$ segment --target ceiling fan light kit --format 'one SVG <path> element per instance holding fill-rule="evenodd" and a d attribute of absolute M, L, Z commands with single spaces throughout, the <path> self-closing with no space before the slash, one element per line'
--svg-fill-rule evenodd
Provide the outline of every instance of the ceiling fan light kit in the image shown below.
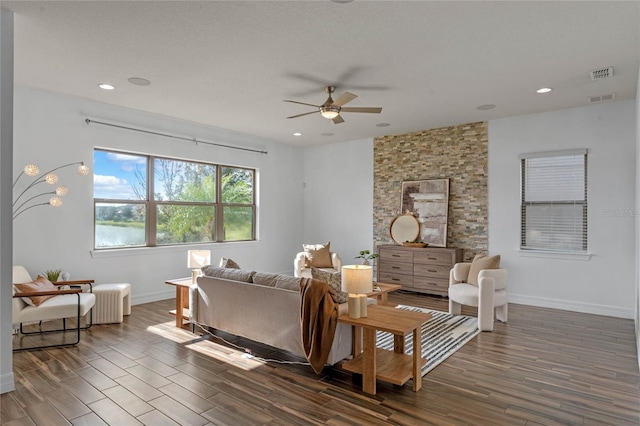
<path fill-rule="evenodd" d="M 314 107 L 318 110 L 287 117 L 288 119 L 295 118 L 319 112 L 322 117 L 333 121 L 334 125 L 344 122 L 340 114 L 342 112 L 371 113 L 380 113 L 382 109 L 381 107 L 348 107 L 344 108 L 343 106 L 357 97 L 358 96 L 349 92 L 345 92 L 334 101 L 331 95 L 335 90 L 335 86 L 326 86 L 324 89 L 329 95 L 326 101 L 322 105 L 317 105 L 291 100 L 283 100 L 286 102 L 294 103 Z"/>
<path fill-rule="evenodd" d="M 340 107 L 331 106 L 327 106 L 325 107 L 321 107 L 320 110 L 322 116 L 327 119 L 331 120 L 338 116 L 340 112 Z"/>

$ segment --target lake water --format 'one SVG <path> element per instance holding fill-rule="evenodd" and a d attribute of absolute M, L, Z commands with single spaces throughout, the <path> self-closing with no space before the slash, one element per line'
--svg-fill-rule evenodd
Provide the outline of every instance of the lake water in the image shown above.
<path fill-rule="evenodd" d="M 131 246 L 136 246 L 145 245 L 145 228 L 112 226 L 108 225 L 96 225 L 95 238 L 96 249 L 97 248 Z"/>

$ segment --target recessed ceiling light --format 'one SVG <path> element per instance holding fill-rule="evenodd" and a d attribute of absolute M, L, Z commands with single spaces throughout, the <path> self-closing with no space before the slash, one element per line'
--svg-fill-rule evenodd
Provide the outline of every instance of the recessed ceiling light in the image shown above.
<path fill-rule="evenodd" d="M 116 87 L 112 85 L 107 83 L 102 83 L 98 85 L 98 87 L 104 90 L 114 90 L 115 88 Z"/>
<path fill-rule="evenodd" d="M 553 89 L 549 87 L 544 87 L 536 90 L 536 93 L 542 94 L 551 92 Z"/>
<path fill-rule="evenodd" d="M 292 134 L 295 136 L 302 136 L 302 133 L 300 132 L 296 132 Z"/>
<path fill-rule="evenodd" d="M 132 84 L 142 86 L 147 86 L 151 84 L 152 83 L 148 80 L 143 78 L 137 77 L 132 77 L 127 80 Z"/>
<path fill-rule="evenodd" d="M 320 135 L 325 136 L 329 137 L 327 136 L 333 136 L 334 134 L 335 133 L 326 132 L 328 133 L 323 133 Z"/>
<path fill-rule="evenodd" d="M 376 127 L 389 127 L 390 125 L 390 123 L 380 123 L 376 124 Z"/>
<path fill-rule="evenodd" d="M 496 105 L 492 104 L 484 104 L 477 107 L 475 108 L 478 110 L 489 110 L 495 108 Z"/>

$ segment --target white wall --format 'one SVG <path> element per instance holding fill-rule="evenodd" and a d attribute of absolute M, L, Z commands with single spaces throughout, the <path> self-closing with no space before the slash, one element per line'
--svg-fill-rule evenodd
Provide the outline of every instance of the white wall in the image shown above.
<path fill-rule="evenodd" d="M 635 298 L 635 275 L 636 255 L 635 236 L 636 196 L 635 185 L 636 129 L 635 101 L 621 101 L 585 107 L 495 120 L 489 123 L 489 252 L 501 254 L 502 262 L 509 270 L 509 298 L 511 302 L 629 318 L 633 318 L 636 307 Z M 592 256 L 588 261 L 554 257 L 525 257 L 519 254 L 519 154 L 531 152 L 560 150 L 571 148 L 588 148 L 588 201 L 589 205 L 588 234 L 588 249 Z"/>
<path fill-rule="evenodd" d="M 12 287 L 6 284 L 11 283 L 12 269 L 12 225 L 11 199 L 13 135 L 13 44 L 13 13 L 5 9 L 0 8 L 0 177 L 0 219 L 2 234 L 0 241 L 0 283 L 4 284 L 0 286 L 0 393 L 4 393 L 15 389 L 14 378 L 12 367 Z"/>
<path fill-rule="evenodd" d="M 298 243 L 318 243 L 331 242 L 331 249 L 340 255 L 344 264 L 362 263 L 354 258 L 362 250 L 368 249 L 373 252 L 373 139 L 365 139 L 345 143 L 324 145 L 305 149 L 304 156 L 304 239 Z"/>
<path fill-rule="evenodd" d="M 255 137 L 86 100 L 23 88 L 15 88 L 15 116 L 14 171 L 29 163 L 37 163 L 43 172 L 68 162 L 83 161 L 92 167 L 94 146 L 256 168 L 259 174 L 259 242 L 210 244 L 203 247 L 212 249 L 212 263 L 216 263 L 221 256 L 231 257 L 243 267 L 260 271 L 292 273 L 292 260 L 302 239 L 303 219 L 302 191 L 303 165 L 302 149 Z M 71 273 L 71 278 L 94 278 L 97 282 L 130 282 L 134 304 L 174 297 L 174 289 L 164 284 L 165 279 L 189 276 L 185 258 L 188 246 L 180 247 L 122 250 L 93 253 L 92 177 L 79 177 L 73 168 L 60 170 L 60 182 L 68 186 L 70 191 L 60 209 L 47 206 L 35 208 L 18 217 L 14 223 L 14 263 L 23 265 L 34 275 L 48 269 L 59 268 Z M 86 117 L 137 126 L 158 131 L 193 137 L 203 140 L 266 150 L 267 155 L 215 147 L 92 124 L 88 126 L 84 121 Z"/>

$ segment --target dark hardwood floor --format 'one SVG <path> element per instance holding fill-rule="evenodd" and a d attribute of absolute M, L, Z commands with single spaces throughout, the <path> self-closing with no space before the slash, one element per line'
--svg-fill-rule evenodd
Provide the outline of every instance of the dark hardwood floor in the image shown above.
<path fill-rule="evenodd" d="M 338 369 L 327 369 L 318 377 L 307 365 L 264 363 L 244 357 L 243 352 L 174 327 L 174 319 L 166 312 L 173 307 L 174 300 L 134 306 L 132 315 L 121 324 L 95 325 L 83 334 L 81 343 L 76 347 L 16 353 L 13 359 L 17 390 L 1 395 L 0 423 L 4 425 L 136 425 L 195 424 L 237 425 L 290 424 L 368 425 L 385 424 L 420 425 L 640 425 L 640 387 L 633 321 L 608 317 L 510 304 L 508 324 L 497 323 L 494 332 L 483 332 L 424 377 L 422 390 L 416 393 L 411 390 L 411 381 L 402 387 L 378 382 L 378 393 L 372 397 L 361 392 L 359 378 Z M 408 293 L 390 295 L 390 303 L 447 310 L 447 300 Z M 263 346 L 225 335 L 237 344 L 250 346 L 258 356 L 301 361 Z M 462 313 L 475 315 L 474 308 L 466 308 Z"/>

